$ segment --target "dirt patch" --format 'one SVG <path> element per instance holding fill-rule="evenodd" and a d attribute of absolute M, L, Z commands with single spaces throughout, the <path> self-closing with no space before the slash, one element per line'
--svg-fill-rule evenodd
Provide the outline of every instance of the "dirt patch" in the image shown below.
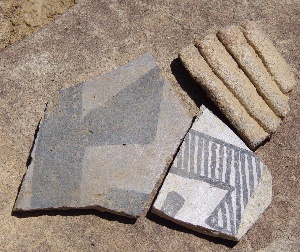
<path fill-rule="evenodd" d="M 67 11 L 71 7 L 79 1 L 77 0 L 5 0 L 0 2 L 0 50 L 1 50 L 10 45 L 13 44 L 48 24 L 60 15 Z"/>

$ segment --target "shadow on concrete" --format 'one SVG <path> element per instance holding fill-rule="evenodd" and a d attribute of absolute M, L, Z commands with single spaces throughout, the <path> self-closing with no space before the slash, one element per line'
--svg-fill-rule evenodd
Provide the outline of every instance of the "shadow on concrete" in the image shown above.
<path fill-rule="evenodd" d="M 131 218 L 107 212 L 103 212 L 93 209 L 72 209 L 60 210 L 56 210 L 52 209 L 54 210 L 40 210 L 23 212 L 19 211 L 12 211 L 10 215 L 20 218 L 37 217 L 46 215 L 49 216 L 73 216 L 88 215 L 92 215 L 105 219 L 109 221 L 116 221 L 120 223 L 127 224 L 135 224 L 136 220 L 136 219 Z"/>
<path fill-rule="evenodd" d="M 203 234 L 178 224 L 149 212 L 147 215 L 147 218 L 155 223 L 166 227 L 173 230 L 190 234 L 197 236 L 199 238 L 207 240 L 207 241 L 212 242 L 216 244 L 220 244 L 225 246 L 229 248 L 233 248 L 238 242 L 224 239 Z"/>

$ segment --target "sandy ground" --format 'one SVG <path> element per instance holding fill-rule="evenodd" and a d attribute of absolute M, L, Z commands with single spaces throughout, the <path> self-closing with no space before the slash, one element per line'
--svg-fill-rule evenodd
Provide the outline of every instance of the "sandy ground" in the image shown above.
<path fill-rule="evenodd" d="M 0 2 L 0 50 L 14 43 L 36 31 L 48 24 L 72 6 L 79 1 L 75 0 L 5 0 Z"/>
<path fill-rule="evenodd" d="M 299 251 L 300 223 L 299 219 L 300 133 L 299 63 L 300 57 L 299 44 L 300 36 L 299 1 L 203 1 L 196 0 L 184 1 L 149 1 L 145 0 L 133 1 L 102 1 L 82 0 L 76 5 L 45 28 L 0 52 L 0 193 L 0 251 Z M 23 177 L 26 171 L 26 164 L 38 122 L 43 113 L 45 104 L 57 90 L 68 87 L 97 75 L 108 72 L 146 52 L 150 52 L 155 57 L 165 76 L 179 95 L 188 113 L 195 115 L 200 105 L 204 104 L 213 107 L 202 90 L 195 85 L 184 70 L 177 57 L 180 48 L 192 42 L 195 37 L 202 36 L 219 27 L 230 24 L 237 24 L 247 19 L 255 20 L 261 24 L 295 72 L 298 84 L 290 95 L 291 112 L 269 142 L 255 151 L 269 168 L 273 176 L 273 202 L 264 214 L 242 240 L 237 244 L 220 239 L 212 238 L 196 233 L 150 214 L 145 214 L 134 223 L 114 215 L 85 210 L 36 212 L 14 215 L 11 211 Z"/>

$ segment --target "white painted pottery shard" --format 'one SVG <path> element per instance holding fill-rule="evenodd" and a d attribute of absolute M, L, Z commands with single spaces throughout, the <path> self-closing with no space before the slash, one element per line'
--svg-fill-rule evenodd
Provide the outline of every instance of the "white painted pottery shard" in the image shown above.
<path fill-rule="evenodd" d="M 200 114 L 185 138 L 165 180 L 152 208 L 152 212 L 158 215 L 197 231 L 210 235 L 238 241 L 251 227 L 272 201 L 272 178 L 268 169 L 231 129 L 206 108 L 202 107 Z"/>

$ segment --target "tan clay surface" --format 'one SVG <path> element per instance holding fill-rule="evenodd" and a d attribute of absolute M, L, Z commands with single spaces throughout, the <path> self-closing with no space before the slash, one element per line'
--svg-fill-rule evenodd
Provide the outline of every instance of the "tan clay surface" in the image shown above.
<path fill-rule="evenodd" d="M 0 221 L 0 251 L 248 251 L 299 251 L 299 213 L 300 203 L 299 199 L 300 155 L 299 151 L 300 135 L 300 112 L 299 67 L 300 53 L 299 48 L 300 32 L 299 13 L 300 5 L 299 1 L 102 1 L 81 1 L 47 27 L 23 40 L 14 46 L 9 46 L 0 53 L 0 77 L 1 81 L 0 100 Z M 145 214 L 134 224 L 128 224 L 124 219 L 111 215 L 86 210 L 35 212 L 15 216 L 11 213 L 22 178 L 26 171 L 26 163 L 34 137 L 35 130 L 44 110 L 46 102 L 51 98 L 56 90 L 70 86 L 116 68 L 147 51 L 153 54 L 164 74 L 178 92 L 190 115 L 197 115 L 198 107 L 203 103 L 218 112 L 199 87 L 195 84 L 177 58 L 180 49 L 192 43 L 195 38 L 206 35 L 226 25 L 240 24 L 248 19 L 258 21 L 282 55 L 292 67 L 298 83 L 290 95 L 290 104 L 291 110 L 269 142 L 255 152 L 269 168 L 273 177 L 273 201 L 268 209 L 241 241 L 237 244 L 199 234 L 154 216 Z"/>
<path fill-rule="evenodd" d="M 194 79 L 196 83 L 204 89 L 212 100 L 218 107 L 240 134 L 242 138 L 250 148 L 254 149 L 264 141 L 269 136 L 248 113 L 238 100 L 217 76 L 213 73 L 211 69 L 194 45 L 190 45 L 182 50 L 179 56 L 184 65 Z"/>
<path fill-rule="evenodd" d="M 279 87 L 283 93 L 287 93 L 292 90 L 296 83 L 292 70 L 270 40 L 268 38 L 266 34 L 253 22 L 247 22 L 244 26 L 244 34 L 248 42 L 255 50 L 259 55 L 269 72 L 274 78 Z"/>
<path fill-rule="evenodd" d="M 289 111 L 288 97 L 282 93 L 276 83 L 272 80 L 271 76 L 266 69 L 263 64 L 260 58 L 256 54 L 254 50 L 247 42 L 242 32 L 238 26 L 232 26 L 223 28 L 218 32 L 218 36 L 221 41 L 225 46 L 228 51 L 230 52 L 251 81 L 255 86 L 257 90 L 271 108 L 275 113 L 277 115 L 281 117 L 285 117 Z"/>
<path fill-rule="evenodd" d="M 211 34 L 206 36 L 203 40 L 197 40 L 196 45 L 207 62 L 215 73 L 223 82 L 226 86 L 244 107 L 251 117 L 255 119 L 264 130 L 270 133 L 275 132 L 281 121 L 273 112 L 258 93 L 253 85 L 241 69 L 239 69 L 237 64 L 222 44 L 217 38 L 215 34 Z"/>

